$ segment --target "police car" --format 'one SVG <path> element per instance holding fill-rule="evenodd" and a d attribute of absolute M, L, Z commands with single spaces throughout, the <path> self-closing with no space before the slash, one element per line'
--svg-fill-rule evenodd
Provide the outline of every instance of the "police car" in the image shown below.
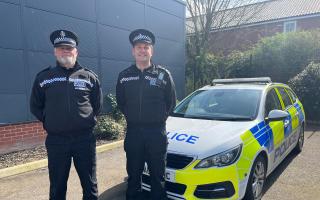
<path fill-rule="evenodd" d="M 279 83 L 273 83 L 269 77 L 260 78 L 222 79 L 214 79 L 211 86 L 206 86 L 196 91 L 181 101 L 167 121 L 167 135 L 169 143 L 168 148 L 166 174 L 165 173 L 167 194 L 169 199 L 185 199 L 189 200 L 200 199 L 254 199 L 261 199 L 263 188 L 266 178 L 292 150 L 299 152 L 303 149 L 304 138 L 305 116 L 303 107 L 296 95 L 287 85 Z M 142 177 L 142 189 L 150 192 L 150 181 L 146 165 Z"/>

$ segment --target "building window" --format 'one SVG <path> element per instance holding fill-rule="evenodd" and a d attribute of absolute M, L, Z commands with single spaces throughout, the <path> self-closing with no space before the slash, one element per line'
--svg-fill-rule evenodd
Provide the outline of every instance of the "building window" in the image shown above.
<path fill-rule="evenodd" d="M 295 32 L 296 30 L 296 21 L 291 21 L 287 22 L 284 22 L 284 28 L 283 32 L 286 32 L 284 33 L 289 32 Z"/>

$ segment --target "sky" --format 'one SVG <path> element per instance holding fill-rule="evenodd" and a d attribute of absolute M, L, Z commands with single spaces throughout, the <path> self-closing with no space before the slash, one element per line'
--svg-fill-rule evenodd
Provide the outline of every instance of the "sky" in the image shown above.
<path fill-rule="evenodd" d="M 242 0 L 242 1 L 250 3 L 250 2 L 254 3 L 258 2 L 269 1 L 267 0 L 253 0 L 255 1 L 249 0 Z M 190 17 L 190 14 L 187 8 L 186 10 L 186 17 Z M 236 0 L 234 1 L 238 1 L 240 0 Z M 184 1 L 186 0 L 182 0 Z"/>

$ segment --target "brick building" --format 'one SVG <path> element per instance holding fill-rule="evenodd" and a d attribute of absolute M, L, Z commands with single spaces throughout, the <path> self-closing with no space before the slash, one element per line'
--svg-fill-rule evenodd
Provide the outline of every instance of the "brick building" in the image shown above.
<path fill-rule="evenodd" d="M 278 33 L 295 31 L 319 29 L 320 27 L 320 0 L 270 0 L 234 9 L 246 9 L 247 15 L 253 16 L 242 23 L 236 25 L 237 22 L 231 22 L 225 27 L 217 29 L 213 25 L 211 32 L 211 51 L 215 53 L 222 53 L 226 54 L 233 50 L 244 50 L 256 43 L 262 38 L 265 37 L 274 35 Z M 258 9 L 258 11 L 253 14 L 254 9 Z M 224 12 L 233 12 L 228 10 Z"/>

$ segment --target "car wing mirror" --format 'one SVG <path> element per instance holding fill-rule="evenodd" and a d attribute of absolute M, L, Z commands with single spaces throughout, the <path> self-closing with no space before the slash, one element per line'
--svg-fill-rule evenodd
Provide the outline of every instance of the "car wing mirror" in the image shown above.
<path fill-rule="evenodd" d="M 281 121 L 285 119 L 289 116 L 289 113 L 281 110 L 271 110 L 269 113 L 267 119 L 266 117 L 266 121 L 270 122 L 275 121 Z"/>

